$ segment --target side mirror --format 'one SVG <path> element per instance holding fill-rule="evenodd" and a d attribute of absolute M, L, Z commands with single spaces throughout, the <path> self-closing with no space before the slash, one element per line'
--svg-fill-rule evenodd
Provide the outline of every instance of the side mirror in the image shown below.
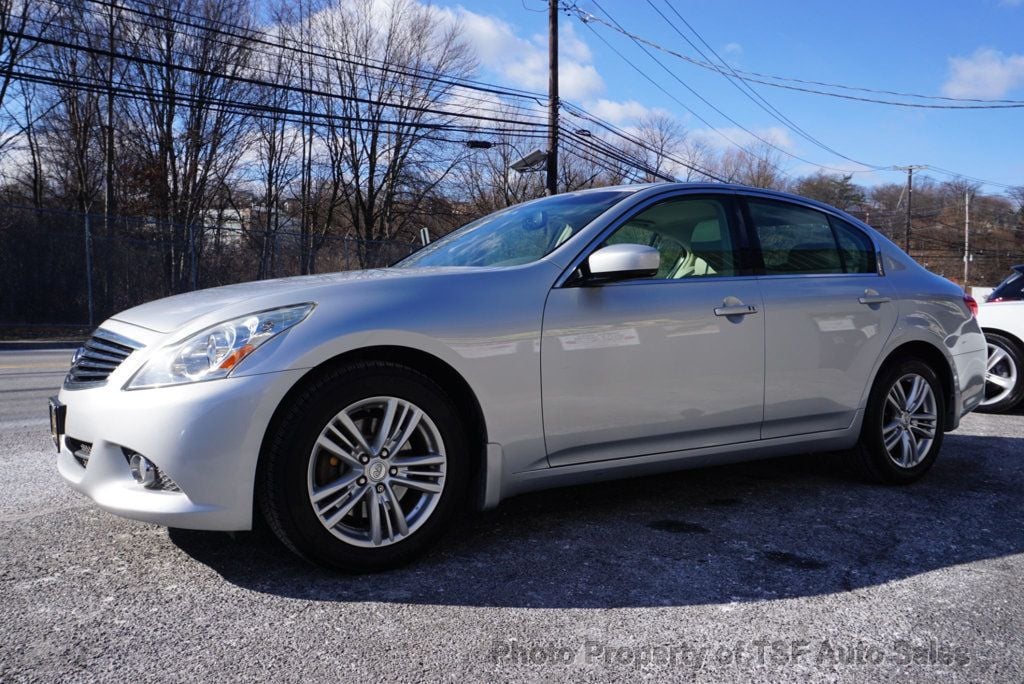
<path fill-rule="evenodd" d="M 654 247 L 638 244 L 617 244 L 601 248 L 591 254 L 587 260 L 590 281 L 607 281 L 633 278 L 652 277 L 659 271 L 661 263 L 660 253 Z"/>

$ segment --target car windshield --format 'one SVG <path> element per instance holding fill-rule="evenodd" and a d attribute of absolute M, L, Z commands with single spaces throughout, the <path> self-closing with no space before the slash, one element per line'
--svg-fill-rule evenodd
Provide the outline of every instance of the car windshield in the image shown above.
<path fill-rule="evenodd" d="M 556 195 L 521 204 L 498 211 L 475 221 L 426 246 L 397 264 L 401 268 L 424 267 L 478 267 L 511 266 L 529 263 L 542 258 L 575 234 L 601 214 L 635 190 L 629 189 L 611 189 Z"/>
<path fill-rule="evenodd" d="M 1018 300 L 1024 297 L 1024 266 L 1016 266 L 1011 274 L 1003 281 L 987 296 L 986 301 L 994 302 L 997 301 Z"/>

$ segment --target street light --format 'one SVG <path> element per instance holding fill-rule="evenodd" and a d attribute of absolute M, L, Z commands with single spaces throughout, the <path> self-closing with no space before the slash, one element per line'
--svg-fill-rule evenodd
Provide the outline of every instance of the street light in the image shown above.
<path fill-rule="evenodd" d="M 539 170 L 545 163 L 549 155 L 542 150 L 536 149 L 517 161 L 510 164 L 510 168 L 520 173 Z"/>

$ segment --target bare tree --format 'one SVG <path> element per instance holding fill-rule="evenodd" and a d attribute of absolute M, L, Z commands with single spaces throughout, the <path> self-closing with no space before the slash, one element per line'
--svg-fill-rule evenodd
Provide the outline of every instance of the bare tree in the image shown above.
<path fill-rule="evenodd" d="M 719 174 L 737 183 L 760 188 L 785 189 L 786 185 L 785 175 L 781 168 L 781 153 L 774 147 L 764 142 L 745 148 L 731 148 L 723 153 L 715 166 Z"/>
<path fill-rule="evenodd" d="M 662 180 L 665 175 L 675 177 L 679 175 L 680 165 L 677 160 L 681 157 L 688 137 L 686 129 L 678 119 L 666 113 L 655 112 L 646 114 L 638 120 L 634 136 L 639 144 L 627 144 L 625 148 L 626 153 L 638 160 L 648 170 L 645 174 L 644 181 L 651 182 Z"/>
<path fill-rule="evenodd" d="M 152 187 L 153 210 L 162 221 L 170 248 L 165 256 L 165 272 L 171 290 L 180 291 L 197 286 L 204 214 L 219 185 L 226 182 L 241 156 L 248 118 L 228 105 L 248 95 L 242 79 L 248 70 L 251 48 L 244 25 L 227 34 L 217 29 L 222 22 L 235 26 L 253 20 L 248 0 L 147 0 L 146 4 L 157 17 L 128 37 L 135 49 L 132 75 L 135 85 L 147 93 L 143 102 L 133 101 L 126 110 L 131 133 L 126 140 L 147 170 Z"/>
<path fill-rule="evenodd" d="M 254 67 L 268 84 L 259 88 L 255 96 L 258 103 L 267 110 L 267 114 L 256 119 L 252 130 L 250 150 L 258 168 L 260 192 L 256 199 L 252 217 L 253 239 L 259 255 L 257 278 L 271 277 L 275 274 L 279 233 L 283 222 L 287 224 L 289 216 L 285 215 L 285 199 L 299 173 L 298 158 L 302 134 L 294 117 L 287 114 L 298 98 L 290 88 L 297 77 L 298 65 L 288 51 L 289 33 L 284 26 L 279 26 L 278 36 L 279 44 L 262 52 L 254 61 Z"/>
<path fill-rule="evenodd" d="M 52 3 L 35 0 L 0 0 L 0 154 L 12 145 L 20 133 L 34 123 L 34 119 L 24 118 L 24 111 L 18 102 L 11 103 L 11 94 L 18 91 L 11 86 L 22 83 L 20 69 L 40 51 L 41 43 L 32 39 L 31 36 L 45 36 L 48 32 L 57 7 Z"/>
<path fill-rule="evenodd" d="M 455 150 L 431 129 L 452 121 L 453 79 L 470 75 L 476 63 L 468 44 L 460 36 L 460 26 L 448 23 L 432 8 L 407 0 L 382 3 L 366 0 L 338 2 L 320 14 L 322 39 L 337 55 L 330 77 L 334 88 L 331 106 L 348 124 L 333 131 L 341 140 L 337 148 L 347 186 L 342 196 L 344 212 L 354 233 L 365 241 L 358 255 L 363 265 L 375 260 L 371 242 L 392 238 L 400 232 L 428 193 L 445 179 L 466 151 Z M 373 63 L 376 67 L 351 59 L 351 54 Z"/>

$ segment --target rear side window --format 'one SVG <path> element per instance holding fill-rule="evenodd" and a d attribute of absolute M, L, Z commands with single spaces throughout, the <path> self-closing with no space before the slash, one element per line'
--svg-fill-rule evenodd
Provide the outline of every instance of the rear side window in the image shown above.
<path fill-rule="evenodd" d="M 877 273 L 876 256 L 874 246 L 869 237 L 862 231 L 845 221 L 834 217 L 830 217 L 835 232 L 846 273 Z"/>
<path fill-rule="evenodd" d="M 844 272 L 842 260 L 832 229 L 825 214 L 814 210 L 788 204 L 747 199 L 748 206 L 761 247 L 766 273 L 771 275 L 780 274 L 827 274 Z"/>

